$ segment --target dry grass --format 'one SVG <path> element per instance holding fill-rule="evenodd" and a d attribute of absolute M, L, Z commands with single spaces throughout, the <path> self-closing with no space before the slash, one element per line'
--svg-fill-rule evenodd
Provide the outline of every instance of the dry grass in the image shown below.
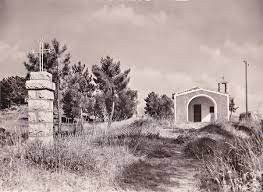
<path fill-rule="evenodd" d="M 185 180 L 183 177 L 188 174 L 191 162 L 181 158 L 182 154 L 177 152 L 181 150 L 176 142 L 174 138 L 161 138 L 159 132 L 161 127 L 169 126 L 168 122 L 158 122 L 151 119 L 134 119 L 116 123 L 111 129 L 107 129 L 102 125 L 89 125 L 94 128 L 90 133 L 85 126 L 88 134 L 58 138 L 56 145 L 44 145 L 38 142 L 29 143 L 17 142 L 14 145 L 1 147 L 0 168 L 2 171 L 0 174 L 0 191 L 161 191 L 165 191 L 167 187 L 181 189 L 178 182 L 174 177 L 178 177 L 181 180 Z"/>
<path fill-rule="evenodd" d="M 262 127 L 254 122 L 249 122 L 247 123 L 243 122 L 232 126 L 229 123 L 225 124 L 214 124 L 199 130 L 199 136 L 189 143 L 186 148 L 186 152 L 200 160 L 203 166 L 201 167 L 199 176 L 200 182 L 200 188 L 204 191 L 241 192 L 248 192 L 246 191 L 256 192 L 263 191 L 263 138 Z"/>
<path fill-rule="evenodd" d="M 9 116 L 2 117 L 0 127 L 4 126 L 10 134 L 11 143 L 5 142 L 0 149 L 0 191 L 161 191 L 165 191 L 169 188 L 173 191 L 179 191 L 191 187 L 192 183 L 181 187 L 180 182 L 188 183 L 190 175 L 193 174 L 195 168 L 201 163 L 199 176 L 200 190 L 206 191 L 239 192 L 251 191 L 255 192 L 263 190 L 263 143 L 262 126 L 254 122 L 234 124 L 223 122 L 218 122 L 206 126 L 200 129 L 177 129 L 168 122 L 162 122 L 151 119 L 130 119 L 126 121 L 113 123 L 112 127 L 108 130 L 106 124 L 88 124 L 84 126 L 84 131 L 81 135 L 77 135 L 58 138 L 55 145 L 45 145 L 36 141 L 32 143 L 24 142 L 21 138 L 21 131 L 16 130 L 24 130 L 23 125 L 19 126 L 21 118 L 17 120 L 11 118 L 13 112 L 8 112 Z M 169 128 L 181 135 L 177 138 L 163 137 L 162 131 L 169 132 Z M 187 156 L 181 152 L 186 152 Z"/>
<path fill-rule="evenodd" d="M 55 145 L 45 145 L 40 142 L 35 142 L 20 146 L 16 145 L 3 147 L 1 151 L 0 164 L 1 173 L 0 174 L 0 191 L 11 191 L 15 190 L 30 191 L 44 191 L 48 190 L 55 191 L 102 191 L 106 188 L 111 189 L 108 191 L 114 191 L 118 188 L 115 184 L 115 178 L 122 173 L 123 169 L 132 163 L 138 161 L 138 157 L 136 157 L 130 153 L 127 147 L 123 146 L 106 146 L 93 144 L 85 139 L 77 138 L 67 138 L 67 140 L 61 140 Z"/>
<path fill-rule="evenodd" d="M 103 134 L 96 133 L 96 134 L 80 136 L 71 136 L 64 138 L 58 138 L 55 145 L 45 144 L 38 141 L 30 143 L 21 141 L 21 132 L 26 130 L 23 123 L 20 126 L 20 117 L 15 117 L 10 113 L 16 113 L 8 111 L 2 117 L 0 126 L 5 128 L 6 132 L 1 134 L 2 148 L 0 145 L 0 191 L 93 191 L 123 191 L 118 185 L 116 179 L 123 172 L 125 168 L 141 159 L 143 157 L 135 157 L 127 146 L 123 145 L 108 144 L 109 139 Z"/>
<path fill-rule="evenodd" d="M 141 120 L 134 119 L 114 124 L 111 129 L 107 129 L 102 125 L 93 126 L 94 130 L 90 134 L 86 134 L 77 136 L 70 136 L 57 139 L 55 145 L 46 144 L 36 141 L 29 143 L 13 138 L 21 138 L 14 134 L 17 129 L 13 130 L 11 137 L 12 142 L 5 145 L 0 148 L 0 191 L 123 191 L 122 186 L 123 174 L 127 168 L 143 160 L 147 153 L 147 148 L 142 154 L 137 153 L 142 146 L 147 146 L 144 140 L 144 136 L 151 140 L 153 135 L 158 135 L 157 126 L 152 120 Z M 6 119 L 5 125 L 12 124 L 13 119 Z M 10 127 L 7 132 L 11 131 Z M 151 151 L 155 150 L 154 146 Z M 15 124 L 19 127 L 19 123 Z"/>

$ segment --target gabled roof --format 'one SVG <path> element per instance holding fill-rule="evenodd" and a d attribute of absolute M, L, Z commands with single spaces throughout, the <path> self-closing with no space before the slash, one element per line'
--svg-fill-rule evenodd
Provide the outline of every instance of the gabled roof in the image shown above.
<path fill-rule="evenodd" d="M 230 96 L 227 94 L 216 91 L 214 91 L 198 87 L 193 87 L 193 88 L 186 90 L 182 92 L 176 93 L 175 96 L 185 95 L 186 94 L 198 91 L 204 91 L 217 94 L 226 96 Z"/>
<path fill-rule="evenodd" d="M 199 87 L 194 87 L 192 88 L 178 93 L 176 93 L 176 95 L 184 93 L 192 92 L 192 91 L 200 89 Z"/>

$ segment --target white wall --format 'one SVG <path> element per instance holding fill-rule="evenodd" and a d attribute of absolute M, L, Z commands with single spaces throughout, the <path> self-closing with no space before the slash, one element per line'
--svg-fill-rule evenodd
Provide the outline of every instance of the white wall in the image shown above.
<path fill-rule="evenodd" d="M 192 122 L 194 121 L 194 105 L 197 104 L 201 104 L 201 110 L 202 117 L 201 115 L 202 122 L 210 122 L 211 120 L 210 107 L 213 106 L 215 107 L 213 101 L 212 102 L 209 98 L 202 96 L 195 98 L 189 103 L 188 113 L 189 117 L 189 121 Z"/>

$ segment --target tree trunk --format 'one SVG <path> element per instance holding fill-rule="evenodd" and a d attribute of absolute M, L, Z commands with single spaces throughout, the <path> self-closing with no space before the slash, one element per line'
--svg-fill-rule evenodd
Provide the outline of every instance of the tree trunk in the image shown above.
<path fill-rule="evenodd" d="M 111 113 L 108 121 L 108 128 L 112 127 L 111 126 L 113 116 L 115 107 L 115 102 L 113 98 Z"/>

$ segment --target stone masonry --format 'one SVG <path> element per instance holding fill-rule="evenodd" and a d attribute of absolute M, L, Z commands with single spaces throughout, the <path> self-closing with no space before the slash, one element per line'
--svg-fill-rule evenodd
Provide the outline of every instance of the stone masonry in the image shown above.
<path fill-rule="evenodd" d="M 53 103 L 54 97 L 55 85 L 52 81 L 52 75 L 47 72 L 44 71 L 40 72 L 30 72 L 30 79 L 26 83 L 26 87 L 28 91 L 28 109 L 29 131 L 29 139 L 31 140 L 38 139 L 44 142 L 53 142 Z"/>

